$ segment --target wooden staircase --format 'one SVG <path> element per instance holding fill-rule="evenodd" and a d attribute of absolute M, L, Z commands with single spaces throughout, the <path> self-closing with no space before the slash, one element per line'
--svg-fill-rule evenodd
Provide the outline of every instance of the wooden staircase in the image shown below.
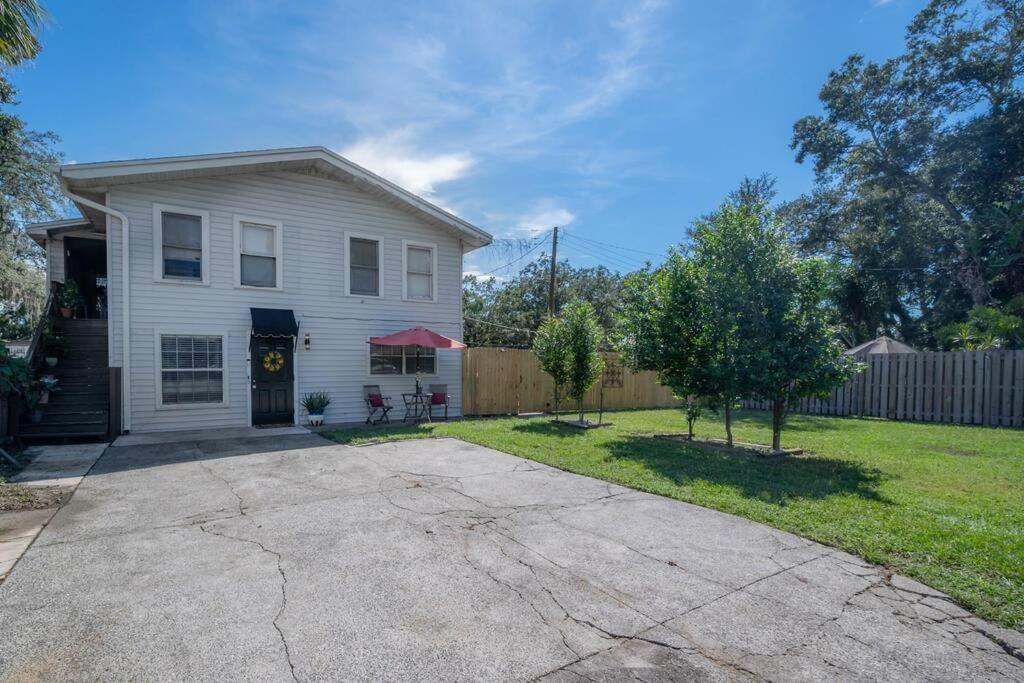
<path fill-rule="evenodd" d="M 51 392 L 48 404 L 43 407 L 43 419 L 37 423 L 30 422 L 30 415 L 23 415 L 18 434 L 25 439 L 106 438 L 110 412 L 107 320 L 58 319 L 55 323 L 56 330 L 64 337 L 65 347 L 57 367 L 50 371 L 59 381 L 58 391 Z"/>

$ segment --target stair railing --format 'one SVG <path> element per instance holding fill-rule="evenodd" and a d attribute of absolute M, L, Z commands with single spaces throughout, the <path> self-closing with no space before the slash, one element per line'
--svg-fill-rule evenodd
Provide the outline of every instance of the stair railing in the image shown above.
<path fill-rule="evenodd" d="M 51 325 L 55 316 L 56 296 L 56 283 L 51 283 L 49 293 L 41 315 L 35 329 L 29 346 L 27 351 L 26 360 L 30 367 L 34 369 L 41 364 L 44 356 L 43 337 L 47 326 Z"/>

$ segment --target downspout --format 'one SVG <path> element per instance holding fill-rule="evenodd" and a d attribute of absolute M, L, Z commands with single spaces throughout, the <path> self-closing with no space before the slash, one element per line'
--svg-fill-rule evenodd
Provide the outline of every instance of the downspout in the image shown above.
<path fill-rule="evenodd" d="M 130 292 L 129 237 L 130 225 L 129 220 L 125 214 L 112 208 L 76 194 L 69 190 L 66 177 L 60 176 L 61 192 L 74 201 L 113 217 L 120 221 L 122 228 L 122 369 L 121 377 L 122 421 L 122 430 L 125 434 L 131 430 L 130 358 Z"/>

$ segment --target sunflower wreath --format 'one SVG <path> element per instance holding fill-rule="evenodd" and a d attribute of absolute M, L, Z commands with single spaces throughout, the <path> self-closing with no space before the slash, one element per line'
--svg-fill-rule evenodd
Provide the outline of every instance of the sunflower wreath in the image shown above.
<path fill-rule="evenodd" d="M 269 351 L 263 356 L 262 363 L 263 367 L 270 372 L 277 372 L 284 366 L 284 359 L 282 354 L 276 351 Z"/>

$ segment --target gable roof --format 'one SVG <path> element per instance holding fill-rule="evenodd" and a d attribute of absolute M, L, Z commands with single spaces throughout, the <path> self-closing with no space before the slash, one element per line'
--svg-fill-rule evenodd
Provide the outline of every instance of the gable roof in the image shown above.
<path fill-rule="evenodd" d="M 276 171 L 314 171 L 349 183 L 398 207 L 417 215 L 433 225 L 453 232 L 473 248 L 485 246 L 494 239 L 489 233 L 360 166 L 322 146 L 224 153 L 62 165 L 58 171 L 72 191 L 93 191 L 114 185 L 211 176 Z"/>

